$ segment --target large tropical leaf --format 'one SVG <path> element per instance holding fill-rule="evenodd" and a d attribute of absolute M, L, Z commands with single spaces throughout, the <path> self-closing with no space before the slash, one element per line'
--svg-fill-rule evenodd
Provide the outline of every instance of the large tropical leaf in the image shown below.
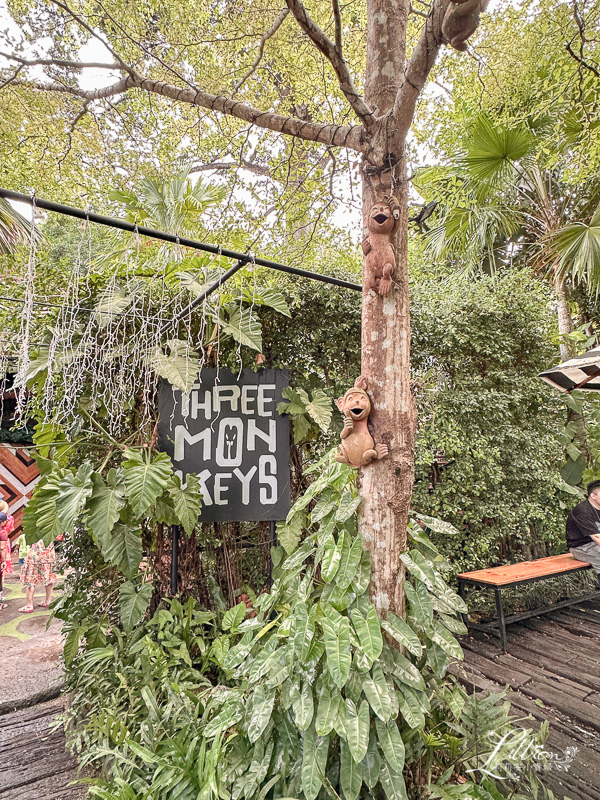
<path fill-rule="evenodd" d="M 150 602 L 153 591 L 153 587 L 151 583 L 144 583 L 137 592 L 133 583 L 128 581 L 119 587 L 119 608 L 120 616 L 125 632 L 129 633 L 139 622 L 144 614 Z"/>
<path fill-rule="evenodd" d="M 158 453 L 153 459 L 149 451 L 128 450 L 125 455 L 123 463 L 124 479 L 127 497 L 135 515 L 140 518 L 147 512 L 168 485 L 172 472 L 172 466 L 170 458 L 164 453 Z"/>
<path fill-rule="evenodd" d="M 253 313 L 250 308 L 243 307 L 241 308 L 237 305 L 230 305 L 228 308 L 228 317 L 227 321 L 221 320 L 223 333 L 231 335 L 233 339 L 241 344 L 249 347 L 260 352 L 262 351 L 262 330 L 260 321 Z"/>
<path fill-rule="evenodd" d="M 514 174 L 515 164 L 525 157 L 532 149 L 534 144 L 533 136 L 524 125 L 516 126 L 509 129 L 496 125 L 485 115 L 480 115 L 466 142 L 466 154 L 460 160 L 469 170 L 473 179 L 478 182 L 488 182 L 502 180 Z"/>
<path fill-rule="evenodd" d="M 185 394 L 189 394 L 198 375 L 200 364 L 196 351 L 190 348 L 187 342 L 177 339 L 167 340 L 168 355 L 163 348 L 157 348 L 151 359 L 151 366 L 158 376 L 164 379 Z"/>
<path fill-rule="evenodd" d="M 132 579 L 137 572 L 142 558 L 142 550 L 141 531 L 124 523 L 118 522 L 113 529 L 109 540 L 102 549 L 102 554 L 105 560 L 119 569 L 126 577 Z"/>
<path fill-rule="evenodd" d="M 45 482 L 37 487 L 25 508 L 23 519 L 23 528 L 28 545 L 42 539 L 47 547 L 62 531 L 58 517 L 57 505 L 59 481 L 64 473 L 60 471 L 51 475 Z"/>
<path fill-rule="evenodd" d="M 306 800 L 315 800 L 321 788 L 325 774 L 329 744 L 329 736 L 321 737 L 317 735 L 315 729 L 311 726 L 304 735 L 302 769 L 301 770 L 302 789 Z"/>
<path fill-rule="evenodd" d="M 5 255 L 14 253 L 19 244 L 27 243 L 30 239 L 32 232 L 32 227 L 28 220 L 13 208 L 4 198 L 0 198 L 0 255 Z"/>
<path fill-rule="evenodd" d="M 543 242 L 551 249 L 554 262 L 558 264 L 558 271 L 562 274 L 570 273 L 574 281 L 583 283 L 598 296 L 600 292 L 600 204 L 588 224 L 579 221 L 573 222 L 548 235 Z"/>
<path fill-rule="evenodd" d="M 383 648 L 383 641 L 379 619 L 376 611 L 374 605 L 369 605 L 366 618 L 360 614 L 359 610 L 354 610 L 352 614 L 352 622 L 362 648 L 370 660 L 374 661 L 378 658 Z"/>
<path fill-rule="evenodd" d="M 114 485 L 106 486 L 100 475 L 95 473 L 92 477 L 93 491 L 87 502 L 87 526 L 93 538 L 102 548 L 108 546 L 111 531 L 118 520 L 120 512 L 125 504 L 124 493 L 124 487 L 117 484 L 114 469 L 108 478 L 113 480 Z"/>
<path fill-rule="evenodd" d="M 81 513 L 88 497 L 92 494 L 93 486 L 91 479 L 92 467 L 91 463 L 83 463 L 75 474 L 67 472 L 60 481 L 58 485 L 58 496 L 56 502 L 59 523 L 63 533 L 71 533 L 77 519 Z"/>
<path fill-rule="evenodd" d="M 336 685 L 341 689 L 347 681 L 351 664 L 350 629 L 348 618 L 343 616 L 330 607 L 328 616 L 322 622 L 328 670 Z"/>
<path fill-rule="evenodd" d="M 345 702 L 345 714 L 344 727 L 346 734 L 348 746 L 353 759 L 358 764 L 365 756 L 368 748 L 369 740 L 369 735 L 370 717 L 368 705 L 366 700 L 362 701 L 358 708 L 350 698 L 347 698 Z"/>
<path fill-rule="evenodd" d="M 172 483 L 169 487 L 169 494 L 173 502 L 175 513 L 179 522 L 182 526 L 187 534 L 191 534 L 198 520 L 202 504 L 202 496 L 199 479 L 196 475 L 189 473 L 186 479 L 186 487 L 182 489 L 180 480 L 178 476 L 172 476 Z"/>

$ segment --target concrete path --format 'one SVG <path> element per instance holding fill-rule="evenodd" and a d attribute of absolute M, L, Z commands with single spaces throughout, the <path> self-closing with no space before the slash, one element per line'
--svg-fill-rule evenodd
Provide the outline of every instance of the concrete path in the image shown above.
<path fill-rule="evenodd" d="M 2 673 L 2 689 L 0 696 L 0 800 L 77 800 L 85 795 L 83 791 L 69 785 L 76 777 L 74 760 L 66 754 L 64 732 L 55 726 L 55 716 L 64 709 L 65 698 L 59 696 L 62 684 L 62 668 L 60 660 L 63 643 L 60 620 L 49 621 L 50 614 L 47 610 L 38 608 L 31 614 L 20 614 L 17 609 L 24 605 L 24 595 L 18 578 L 18 565 L 14 565 L 14 573 L 4 578 L 4 600 L 8 607 L 0 611 L 0 665 Z M 35 595 L 35 604 L 44 598 L 44 592 L 42 587 Z"/>

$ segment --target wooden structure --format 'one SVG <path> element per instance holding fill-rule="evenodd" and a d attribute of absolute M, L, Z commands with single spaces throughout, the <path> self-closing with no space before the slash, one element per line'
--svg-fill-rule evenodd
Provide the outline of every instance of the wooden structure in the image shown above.
<path fill-rule="evenodd" d="M 511 626 L 508 635 L 509 654 L 500 652 L 497 640 L 478 632 L 461 640 L 465 656 L 464 662 L 454 664 L 450 669 L 470 691 L 496 692 L 506 685 L 510 690 L 509 697 L 520 726 L 534 728 L 544 721 L 549 721 L 550 731 L 545 746 L 554 763 L 538 777 L 561 799 L 566 796 L 572 800 L 600 800 L 600 693 L 598 689 L 598 665 L 600 661 L 600 598 L 572 604 L 570 608 L 556 610 L 541 618 L 531 618 Z M 572 761 L 567 757 L 570 749 Z"/>
<path fill-rule="evenodd" d="M 475 624 L 469 622 L 468 615 L 463 615 L 464 622 L 472 628 L 490 632 L 499 636 L 503 651 L 507 650 L 506 625 L 574 604 L 595 596 L 597 592 L 583 598 L 569 599 L 544 607 L 505 617 L 502 599 L 502 589 L 539 581 L 558 576 L 590 569 L 592 565 L 575 559 L 570 553 L 540 559 L 479 570 L 458 575 L 459 593 L 465 600 L 467 586 L 493 589 L 495 595 L 497 618 L 493 623 Z"/>
<path fill-rule="evenodd" d="M 40 477 L 39 470 L 33 457 L 28 449 L 7 444 L 0 444 L 0 498 L 4 499 L 9 505 L 9 513 L 15 517 L 15 528 L 11 538 L 14 539 L 20 535 L 23 510 L 31 496 L 34 488 Z"/>

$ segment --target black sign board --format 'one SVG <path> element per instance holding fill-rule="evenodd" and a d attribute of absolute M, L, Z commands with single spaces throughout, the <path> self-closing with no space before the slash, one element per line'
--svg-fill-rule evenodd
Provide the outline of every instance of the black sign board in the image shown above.
<path fill-rule="evenodd" d="M 289 419 L 277 413 L 276 406 L 282 399 L 282 391 L 288 384 L 287 371 L 267 369 L 256 372 L 245 369 L 235 374 L 223 369 L 203 369 L 188 396 L 163 382 L 159 396 L 159 446 L 172 458 L 176 472 L 184 481 L 188 473 L 198 473 L 204 498 L 200 521 L 284 520 L 290 508 L 289 433 Z"/>

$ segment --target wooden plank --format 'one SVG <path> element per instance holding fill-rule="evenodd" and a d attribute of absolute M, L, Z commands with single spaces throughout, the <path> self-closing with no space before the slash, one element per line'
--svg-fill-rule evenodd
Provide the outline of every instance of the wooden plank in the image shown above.
<path fill-rule="evenodd" d="M 547 577 L 585 570 L 590 567 L 589 563 L 578 561 L 569 553 L 559 555 L 547 557 L 533 561 L 527 561 L 509 565 L 505 565 L 459 574 L 458 578 L 484 583 L 491 586 L 504 586 L 536 578 Z"/>

